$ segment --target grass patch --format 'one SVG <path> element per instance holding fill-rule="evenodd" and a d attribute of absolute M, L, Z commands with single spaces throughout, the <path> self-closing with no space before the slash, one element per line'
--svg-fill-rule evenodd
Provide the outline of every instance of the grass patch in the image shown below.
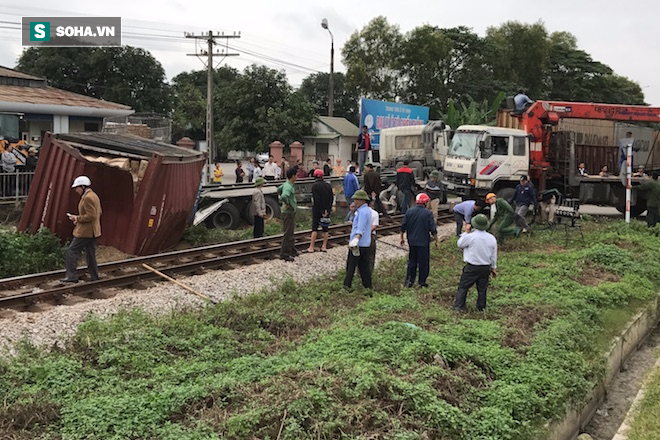
<path fill-rule="evenodd" d="M 660 439 L 660 424 L 658 421 L 658 414 L 660 411 L 660 371 L 656 370 L 648 379 L 644 395 L 639 405 L 638 410 L 633 419 L 630 429 L 627 434 L 629 440 L 656 440 Z"/>
<path fill-rule="evenodd" d="M 585 241 L 573 240 L 565 247 L 557 245 L 557 235 L 542 230 L 500 246 L 499 275 L 491 284 L 486 313 L 474 311 L 475 292 L 470 292 L 467 314 L 456 315 L 450 310 L 463 263 L 454 237 L 432 252 L 430 289 L 402 288 L 406 263 L 392 260 L 380 266 L 374 279 L 375 290 L 369 294 L 359 287 L 350 293 L 341 291 L 342 274 L 301 285 L 288 281 L 274 292 L 257 293 L 200 310 L 156 318 L 138 311 L 122 313 L 106 321 L 91 319 L 82 326 L 64 351 L 47 353 L 25 345 L 14 360 L 0 361 L 0 392 L 7 397 L 0 411 L 0 428 L 19 438 L 119 439 L 132 438 L 196 439 L 216 438 L 487 439 L 543 438 L 545 422 L 559 417 L 604 375 L 606 344 L 651 297 L 660 285 L 654 256 L 660 251 L 660 237 L 652 230 L 612 223 L 589 222 L 584 224 Z M 629 248 L 616 243 L 634 243 Z"/>

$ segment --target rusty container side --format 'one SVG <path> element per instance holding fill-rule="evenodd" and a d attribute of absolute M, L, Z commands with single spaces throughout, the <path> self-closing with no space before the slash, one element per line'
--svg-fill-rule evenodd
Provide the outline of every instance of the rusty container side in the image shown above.
<path fill-rule="evenodd" d="M 519 119 L 511 114 L 511 111 L 506 109 L 499 109 L 497 113 L 496 120 L 496 126 L 505 128 L 518 129 L 522 129 Z"/>
<path fill-rule="evenodd" d="M 203 157 L 184 160 L 175 162 L 162 157 L 154 157 L 149 163 L 135 201 L 134 225 L 129 232 L 129 240 L 134 246 L 131 253 L 142 255 L 156 253 L 174 246 L 180 241 L 188 221 L 192 217 L 192 212 L 199 188 L 201 175 L 205 161 Z"/>
<path fill-rule="evenodd" d="M 42 227 L 46 227 L 64 241 L 72 239 L 73 225 L 68 219 L 66 213 L 78 213 L 79 197 L 71 187 L 73 180 L 79 175 L 87 175 L 92 182 L 91 188 L 99 195 L 103 211 L 101 222 L 102 234 L 97 243 L 118 247 L 115 237 L 121 237 L 123 232 L 129 227 L 132 202 L 132 197 L 127 197 L 133 188 L 130 174 L 122 170 L 87 161 L 78 150 L 46 134 L 40 154 L 41 166 L 37 169 L 19 225 L 19 230 L 35 233 Z"/>
<path fill-rule="evenodd" d="M 202 153 L 122 135 L 93 134 L 59 135 L 46 134 L 40 156 L 40 164 L 31 187 L 19 227 L 21 231 L 35 232 L 42 226 L 47 227 L 63 240 L 71 239 L 73 226 L 66 216 L 66 212 L 77 213 L 79 197 L 71 187 L 73 179 L 80 175 L 88 175 L 92 182 L 92 189 L 99 195 L 103 211 L 101 222 L 102 233 L 98 243 L 112 246 L 129 254 L 140 255 L 159 252 L 175 245 L 183 235 L 187 220 L 191 215 L 199 186 L 205 158 Z M 146 162 L 146 168 L 137 188 L 130 170 L 111 166 L 87 159 L 95 154 L 110 157 L 124 157 L 129 154 L 134 160 Z M 157 207 L 153 222 L 148 222 L 152 207 Z M 85 151 L 89 156 L 84 156 L 80 151 Z"/>

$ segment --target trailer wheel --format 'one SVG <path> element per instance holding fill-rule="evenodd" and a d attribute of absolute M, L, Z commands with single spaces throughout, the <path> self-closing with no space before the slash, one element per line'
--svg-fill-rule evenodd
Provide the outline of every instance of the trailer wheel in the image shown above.
<path fill-rule="evenodd" d="M 513 197 L 515 193 L 515 188 L 506 187 L 502 188 L 497 191 L 496 195 L 498 199 L 503 199 L 507 201 Z"/>
<path fill-rule="evenodd" d="M 210 223 L 213 227 L 217 228 L 226 229 L 237 229 L 241 222 L 241 218 L 240 214 L 238 210 L 235 206 L 230 203 L 225 203 L 213 214 L 212 214 Z"/>

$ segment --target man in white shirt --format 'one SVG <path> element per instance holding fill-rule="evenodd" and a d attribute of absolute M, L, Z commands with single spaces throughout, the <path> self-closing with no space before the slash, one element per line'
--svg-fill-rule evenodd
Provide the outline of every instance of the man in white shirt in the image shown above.
<path fill-rule="evenodd" d="M 486 294 L 490 276 L 496 277 L 497 255 L 497 241 L 495 237 L 486 231 L 489 222 L 487 217 L 483 214 L 479 214 L 471 218 L 471 223 L 465 225 L 466 232 L 461 235 L 457 243 L 458 247 L 464 250 L 464 258 L 465 265 L 459 283 L 453 308 L 457 312 L 464 312 L 468 290 L 476 283 L 478 294 L 476 307 L 479 312 L 486 309 Z"/>
<path fill-rule="evenodd" d="M 276 180 L 278 167 L 274 160 L 274 158 L 271 154 L 269 157 L 268 163 L 266 163 L 262 171 L 262 176 L 266 180 Z"/>

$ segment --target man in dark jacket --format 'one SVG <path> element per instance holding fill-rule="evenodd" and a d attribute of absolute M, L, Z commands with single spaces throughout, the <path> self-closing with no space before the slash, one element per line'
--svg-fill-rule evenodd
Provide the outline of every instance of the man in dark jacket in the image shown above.
<path fill-rule="evenodd" d="M 316 180 L 311 189 L 313 201 L 312 208 L 312 231 L 310 244 L 306 252 L 311 253 L 315 251 L 315 242 L 317 238 L 317 231 L 320 226 L 323 233 L 323 243 L 321 249 L 322 252 L 326 252 L 329 235 L 328 230 L 330 223 L 330 214 L 334 197 L 333 191 L 331 186 L 328 182 L 324 181 L 324 174 L 322 170 L 318 169 L 314 171 L 314 177 Z"/>
<path fill-rule="evenodd" d="M 379 213 L 387 216 L 388 215 L 379 196 L 381 191 L 381 178 L 379 173 L 375 169 L 373 163 L 366 164 L 366 170 L 364 176 L 364 189 L 374 202 L 374 209 Z"/>
<path fill-rule="evenodd" d="M 514 196 L 509 200 L 509 204 L 513 206 L 515 202 L 515 217 L 517 226 L 523 228 L 523 233 L 529 226 L 525 218 L 530 205 L 534 205 L 535 212 L 538 212 L 538 205 L 539 203 L 537 194 L 533 184 L 530 183 L 527 176 L 521 176 L 520 183 L 516 186 Z"/>
<path fill-rule="evenodd" d="M 407 232 L 409 248 L 409 254 L 406 278 L 404 282 L 404 287 L 410 287 L 414 284 L 417 273 L 419 267 L 419 277 L 418 282 L 420 287 L 429 287 L 426 282 L 430 269 L 430 246 L 431 236 L 434 240 L 436 249 L 438 245 L 437 228 L 432 213 L 427 209 L 430 199 L 427 194 L 421 193 L 416 197 L 416 206 L 407 211 L 401 224 L 400 243 L 403 248 L 404 242 L 404 233 Z"/>
<path fill-rule="evenodd" d="M 403 197 L 401 205 L 401 213 L 405 214 L 409 206 L 412 195 L 412 189 L 415 183 L 412 169 L 408 167 L 409 161 L 405 160 L 402 167 L 397 170 L 396 183 L 397 189 L 403 193 Z"/>
<path fill-rule="evenodd" d="M 363 125 L 361 133 L 357 136 L 356 151 L 358 154 L 358 162 L 357 173 L 358 175 L 363 173 L 368 151 L 371 149 L 371 141 L 367 126 Z"/>

